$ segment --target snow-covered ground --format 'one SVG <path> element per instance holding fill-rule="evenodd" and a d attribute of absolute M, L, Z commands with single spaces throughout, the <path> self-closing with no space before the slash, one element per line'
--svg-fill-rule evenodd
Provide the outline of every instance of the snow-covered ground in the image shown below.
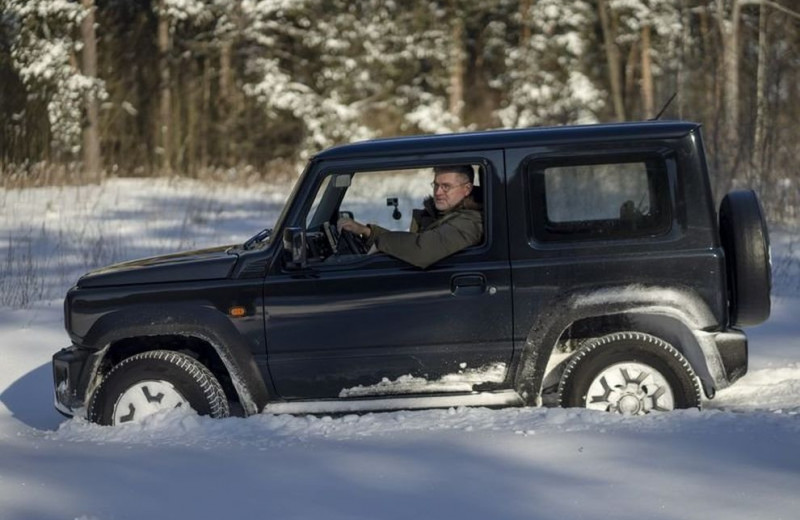
<path fill-rule="evenodd" d="M 750 373 L 699 411 L 679 411 L 636 419 L 579 410 L 545 409 L 457 409 L 324 417 L 271 415 L 213 420 L 179 412 L 153 416 L 141 424 L 106 428 L 63 418 L 53 410 L 50 356 L 68 341 L 62 325 L 61 296 L 80 273 L 98 264 L 176 250 L 241 241 L 275 220 L 289 187 L 207 187 L 186 181 L 112 180 L 100 187 L 0 190 L 0 519 L 207 519 L 230 518 L 330 519 L 483 518 L 592 519 L 795 519 L 800 511 L 800 401 L 800 277 L 796 235 L 784 230 L 774 235 L 776 282 L 773 315 L 766 324 L 750 329 Z"/>

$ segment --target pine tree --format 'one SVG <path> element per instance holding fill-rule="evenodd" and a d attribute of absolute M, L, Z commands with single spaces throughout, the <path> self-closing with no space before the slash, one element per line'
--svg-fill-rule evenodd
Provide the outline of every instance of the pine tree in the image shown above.
<path fill-rule="evenodd" d="M 24 86 L 30 95 L 40 96 L 46 100 L 47 112 L 53 149 L 66 160 L 74 159 L 82 150 L 82 135 L 86 101 L 94 102 L 106 98 L 105 83 L 93 74 L 83 74 L 78 64 L 77 54 L 83 46 L 78 29 L 89 11 L 80 4 L 65 1 L 41 0 L 9 0 L 6 6 L 7 14 L 13 21 L 16 36 L 11 47 L 12 62 Z"/>
<path fill-rule="evenodd" d="M 593 10 L 587 2 L 579 1 L 564 3 L 558 0 L 541 0 L 531 4 L 519 14 L 517 19 L 519 39 L 516 45 L 509 46 L 505 56 L 505 73 L 492 83 L 495 87 L 504 90 L 506 94 L 505 106 L 498 110 L 497 114 L 503 125 L 510 127 L 595 122 L 599 111 L 604 107 L 604 94 L 593 82 L 588 73 L 588 63 L 584 57 L 589 43 L 588 37 L 595 22 Z"/>

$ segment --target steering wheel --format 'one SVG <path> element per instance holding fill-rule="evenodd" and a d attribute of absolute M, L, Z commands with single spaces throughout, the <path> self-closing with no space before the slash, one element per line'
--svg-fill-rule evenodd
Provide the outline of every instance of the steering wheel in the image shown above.
<path fill-rule="evenodd" d="M 367 253 L 367 250 L 365 242 L 361 236 L 347 230 L 343 230 L 340 234 L 341 238 L 338 243 L 338 249 L 341 253 L 339 254 L 353 254 L 362 255 Z"/>
<path fill-rule="evenodd" d="M 358 235 L 346 230 L 339 231 L 336 225 L 330 225 L 328 228 L 330 233 L 328 237 L 331 243 L 332 248 L 336 255 L 361 255 L 366 254 L 368 250 L 365 241 Z"/>

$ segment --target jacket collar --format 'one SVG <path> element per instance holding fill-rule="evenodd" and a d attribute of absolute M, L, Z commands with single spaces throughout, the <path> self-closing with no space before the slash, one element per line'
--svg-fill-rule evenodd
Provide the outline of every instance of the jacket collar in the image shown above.
<path fill-rule="evenodd" d="M 448 213 L 461 209 L 473 210 L 482 211 L 482 205 L 473 199 L 472 194 L 463 199 L 460 203 L 452 208 Z M 426 213 L 433 216 L 439 217 L 446 213 L 436 209 L 434 199 L 431 195 L 424 199 L 423 204 Z"/>

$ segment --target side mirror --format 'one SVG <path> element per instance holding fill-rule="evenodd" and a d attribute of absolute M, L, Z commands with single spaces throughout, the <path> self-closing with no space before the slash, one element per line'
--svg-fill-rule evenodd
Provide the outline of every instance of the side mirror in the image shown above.
<path fill-rule="evenodd" d="M 307 260 L 306 238 L 305 229 L 298 227 L 287 227 L 283 233 L 283 250 L 288 253 L 290 264 L 294 267 L 304 267 Z"/>

